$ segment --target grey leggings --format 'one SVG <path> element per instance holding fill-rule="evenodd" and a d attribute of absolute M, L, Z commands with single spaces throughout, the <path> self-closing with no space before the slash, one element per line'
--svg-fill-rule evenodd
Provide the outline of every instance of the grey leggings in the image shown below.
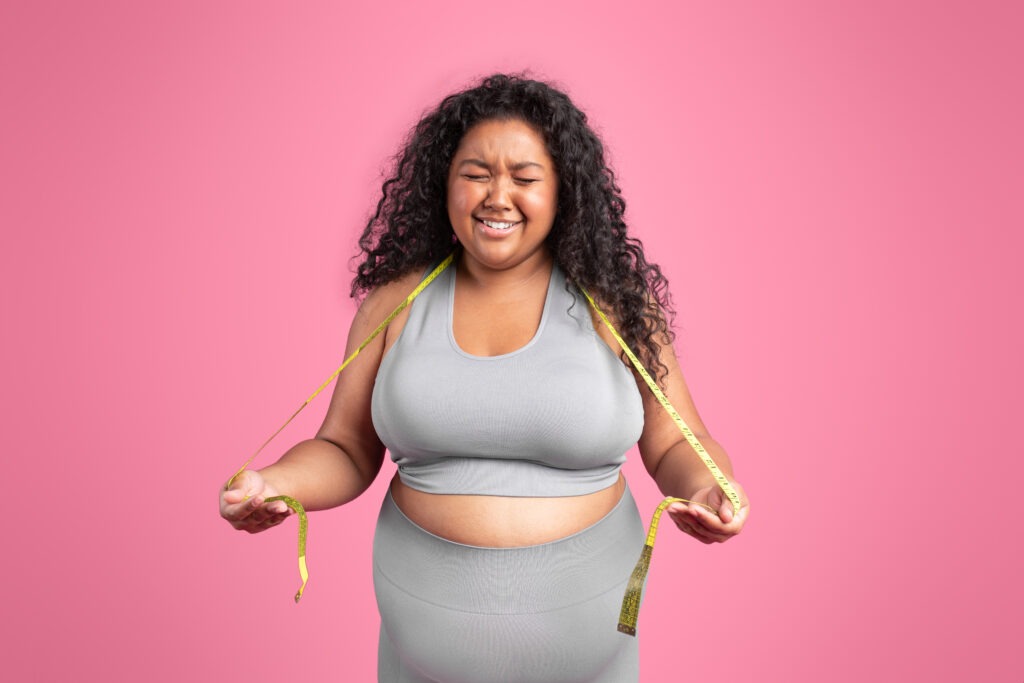
<path fill-rule="evenodd" d="M 484 548 L 452 542 L 423 530 L 404 515 L 387 493 L 381 509 L 374 538 L 374 583 L 381 620 L 378 660 L 378 683 L 566 683 L 570 682 L 635 683 L 638 679 L 638 648 L 636 639 L 615 630 L 625 586 L 643 545 L 645 532 L 628 486 L 616 507 L 597 523 L 573 535 L 549 543 L 517 548 Z"/>

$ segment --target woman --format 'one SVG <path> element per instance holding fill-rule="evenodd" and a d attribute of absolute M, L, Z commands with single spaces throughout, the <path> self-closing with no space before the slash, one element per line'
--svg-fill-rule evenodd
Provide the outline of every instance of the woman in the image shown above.
<path fill-rule="evenodd" d="M 399 466 L 379 515 L 374 544 L 374 583 L 382 620 L 378 661 L 379 681 L 637 681 L 637 642 L 614 628 L 625 587 L 644 540 L 643 524 L 620 471 L 627 450 L 637 442 L 646 468 L 665 494 L 708 504 L 718 516 L 699 505 L 675 504 L 667 510 L 679 528 L 704 543 L 721 542 L 740 532 L 748 511 L 746 500 L 737 515 L 708 472 L 580 294 L 579 285 L 593 295 L 731 481 L 731 462 L 700 422 L 672 349 L 666 280 L 625 230 L 624 204 L 600 142 L 567 96 L 544 83 L 497 74 L 473 88 L 451 95 L 417 123 L 360 241 L 363 257 L 353 284 L 353 295 L 366 294 L 348 335 L 348 354 L 454 249 L 457 259 L 340 374 L 326 418 L 316 438 L 299 443 L 269 468 L 243 472 L 221 496 L 221 513 L 235 528 L 256 532 L 280 524 L 291 511 L 274 495 L 287 494 L 312 511 L 346 504 L 366 490 L 380 470 L 386 449 Z"/>

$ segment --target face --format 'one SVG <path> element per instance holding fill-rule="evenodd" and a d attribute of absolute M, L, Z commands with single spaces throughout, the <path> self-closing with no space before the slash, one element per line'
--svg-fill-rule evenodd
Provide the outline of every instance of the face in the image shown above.
<path fill-rule="evenodd" d="M 504 270 L 533 260 L 548 258 L 545 240 L 552 227 L 556 215 L 558 182 L 556 171 L 540 133 L 521 120 L 488 120 L 475 125 L 463 137 L 451 163 L 447 185 L 447 210 L 455 235 L 463 246 L 467 266 L 480 266 L 493 270 Z"/>

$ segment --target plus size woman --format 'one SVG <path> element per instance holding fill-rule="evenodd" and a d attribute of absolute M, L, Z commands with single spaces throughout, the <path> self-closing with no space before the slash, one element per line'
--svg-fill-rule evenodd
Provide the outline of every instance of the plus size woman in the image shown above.
<path fill-rule="evenodd" d="M 637 444 L 646 469 L 665 494 L 710 505 L 675 503 L 667 510 L 678 528 L 704 543 L 722 542 L 740 532 L 750 508 L 723 449 L 706 433 L 674 356 L 666 281 L 623 223 L 624 203 L 597 137 L 567 95 L 543 82 L 499 74 L 446 98 L 414 127 L 363 235 L 353 294 L 364 297 L 350 330 L 347 354 L 354 350 L 438 263 L 454 251 L 454 261 L 340 375 L 324 422 L 315 438 L 299 443 L 263 470 L 243 472 L 221 496 L 221 513 L 234 527 L 255 533 L 280 524 L 291 512 L 275 495 L 290 495 L 311 511 L 344 505 L 364 492 L 378 475 L 387 452 L 398 466 L 379 514 L 374 541 L 373 579 L 381 620 L 377 679 L 382 682 L 636 682 L 639 668 L 637 640 L 616 630 L 620 603 L 646 533 L 621 469 L 627 451 Z M 580 287 L 592 294 L 743 498 L 738 515 L 582 295 Z"/>

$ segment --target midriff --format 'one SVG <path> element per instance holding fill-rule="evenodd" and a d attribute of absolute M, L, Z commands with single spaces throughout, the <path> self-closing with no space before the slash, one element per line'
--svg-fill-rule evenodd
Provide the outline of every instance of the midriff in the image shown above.
<path fill-rule="evenodd" d="M 396 474 L 391 483 L 391 495 L 399 509 L 414 523 L 434 535 L 462 544 L 486 547 L 519 547 L 549 542 L 571 535 L 592 525 L 609 513 L 620 500 L 626 483 L 621 474 L 614 485 L 590 494 L 567 497 L 521 497 L 426 493 L 406 486 Z"/>

